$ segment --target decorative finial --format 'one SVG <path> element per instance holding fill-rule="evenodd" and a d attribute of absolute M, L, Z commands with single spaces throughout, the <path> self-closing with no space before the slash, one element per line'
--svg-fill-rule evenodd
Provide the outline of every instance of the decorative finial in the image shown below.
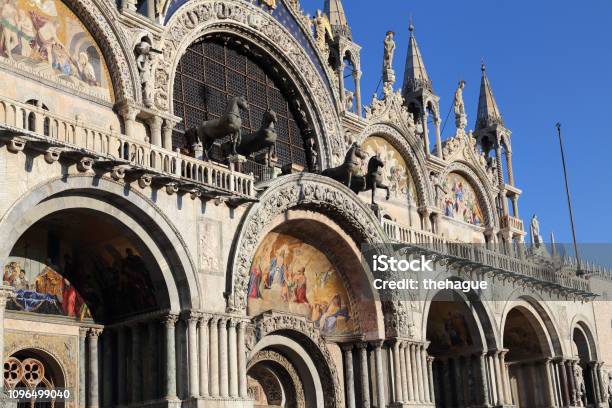
<path fill-rule="evenodd" d="M 410 16 L 409 25 L 409 31 L 411 34 L 414 30 L 413 18 L 411 14 Z"/>
<path fill-rule="evenodd" d="M 486 70 L 486 66 L 484 62 L 484 58 L 481 58 L 481 71 L 484 73 Z"/>

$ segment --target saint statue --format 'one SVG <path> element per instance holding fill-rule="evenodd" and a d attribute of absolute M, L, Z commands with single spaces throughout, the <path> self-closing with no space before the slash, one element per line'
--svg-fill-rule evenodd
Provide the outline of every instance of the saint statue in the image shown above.
<path fill-rule="evenodd" d="M 388 31 L 385 38 L 384 43 L 384 53 L 383 66 L 383 70 L 393 70 L 393 61 L 396 45 L 394 41 L 394 31 Z"/>
<path fill-rule="evenodd" d="M 136 60 L 141 84 L 143 102 L 146 107 L 151 107 L 153 104 L 153 76 L 152 69 L 153 63 L 152 52 L 152 48 L 150 43 L 143 38 L 135 47 Z"/>
<path fill-rule="evenodd" d="M 531 220 L 531 224 L 530 228 L 531 238 L 532 245 L 537 248 L 539 248 L 542 243 L 542 238 L 540 234 L 540 230 L 539 221 L 537 217 L 538 216 L 534 214 Z"/>
<path fill-rule="evenodd" d="M 456 125 L 459 130 L 464 130 L 467 125 L 467 117 L 464 104 L 463 97 L 463 90 L 465 87 L 466 82 L 464 80 L 460 80 L 454 98 L 454 109 L 456 121 Z"/>
<path fill-rule="evenodd" d="M 383 78 L 384 88 L 392 90 L 392 86 L 395 82 L 395 74 L 393 68 L 393 62 L 394 54 L 396 46 L 394 39 L 394 31 L 388 31 L 385 38 L 384 43 L 383 71 Z M 388 90 L 385 94 L 389 94 Z"/>

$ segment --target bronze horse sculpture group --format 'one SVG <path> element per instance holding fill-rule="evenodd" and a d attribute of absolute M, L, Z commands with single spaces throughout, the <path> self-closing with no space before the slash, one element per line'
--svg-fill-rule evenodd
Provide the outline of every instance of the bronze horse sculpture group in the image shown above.
<path fill-rule="evenodd" d="M 368 157 L 367 153 L 356 143 L 353 143 L 347 152 L 343 164 L 337 167 L 327 169 L 322 172 L 322 175 L 332 178 L 348 187 L 357 194 L 362 192 L 371 190 L 371 203 L 375 206 L 375 194 L 377 189 L 381 189 L 386 190 L 386 199 L 390 199 L 390 188 L 384 184 L 384 175 L 380 168 L 384 168 L 384 163 L 378 155 L 374 155 L 369 159 L 367 167 L 367 173 L 361 176 L 362 161 Z"/>

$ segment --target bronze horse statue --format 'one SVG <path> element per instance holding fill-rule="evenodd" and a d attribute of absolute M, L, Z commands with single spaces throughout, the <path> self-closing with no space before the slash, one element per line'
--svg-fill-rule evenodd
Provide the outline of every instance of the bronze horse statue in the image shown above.
<path fill-rule="evenodd" d="M 337 167 L 325 169 L 322 173 L 323 176 L 329 177 L 345 185 L 350 188 L 353 176 L 358 175 L 361 168 L 361 160 L 367 158 L 367 154 L 357 143 L 353 143 L 347 152 L 343 164 Z"/>
<path fill-rule="evenodd" d="M 260 129 L 250 134 L 242 136 L 241 143 L 236 148 L 237 153 L 245 156 L 249 156 L 264 149 L 267 149 L 266 160 L 268 165 L 270 165 L 271 159 L 276 156 L 276 149 L 277 133 L 275 127 L 277 120 L 277 115 L 274 110 L 269 110 L 264 113 Z"/>
<path fill-rule="evenodd" d="M 187 130 L 185 134 L 187 141 L 190 146 L 201 144 L 204 149 L 204 156 L 205 160 L 209 160 L 208 153 L 216 140 L 221 139 L 229 135 L 231 146 L 231 154 L 237 154 L 237 147 L 241 142 L 241 131 L 242 121 L 240 111 L 249 109 L 248 102 L 244 96 L 237 96 L 230 99 L 227 104 L 225 113 L 220 118 L 210 120 L 203 122 L 201 126 Z"/>
<path fill-rule="evenodd" d="M 374 155 L 369 160 L 367 168 L 367 175 L 356 177 L 350 187 L 357 195 L 361 192 L 371 190 L 372 192 L 372 197 L 371 201 L 372 205 L 376 205 L 375 198 L 376 189 L 382 189 L 387 191 L 386 200 L 390 199 L 390 189 L 383 181 L 383 173 L 380 169 L 384 167 L 384 163 L 378 155 Z"/>

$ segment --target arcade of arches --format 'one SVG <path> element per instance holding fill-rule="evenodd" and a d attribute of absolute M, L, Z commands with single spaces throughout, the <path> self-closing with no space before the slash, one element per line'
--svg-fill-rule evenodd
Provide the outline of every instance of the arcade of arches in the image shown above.
<path fill-rule="evenodd" d="M 394 33 L 386 33 L 382 92 L 366 107 L 361 94 L 361 47 L 355 42 L 340 0 L 321 1 L 324 10 L 308 15 L 298 0 L 5 0 L 0 6 L 0 141 L 0 359 L 3 376 L 0 385 L 0 408 L 341 408 L 434 407 L 609 408 L 612 404 L 612 313 L 605 301 L 612 292 L 612 278 L 594 273 L 577 277 L 575 267 L 534 245 L 523 248 L 526 229 L 518 213 L 519 188 L 514 184 L 510 137 L 493 96 L 484 66 L 481 71 L 482 94 L 473 132 L 467 129 L 465 113 L 456 112 L 454 135 L 442 142 L 440 107 L 411 27 L 404 88 L 397 89 L 393 67 Z M 439 279 L 462 280 L 478 276 L 490 278 L 492 292 L 425 291 L 408 299 L 387 298 L 373 287 L 374 275 L 363 258 L 363 245 L 401 244 L 411 255 L 432 244 L 438 257 L 434 273 Z M 72 399 L 14 401 L 4 397 L 9 390 L 69 389 Z M 536 218 L 531 229 L 533 241 L 542 243 Z"/>

